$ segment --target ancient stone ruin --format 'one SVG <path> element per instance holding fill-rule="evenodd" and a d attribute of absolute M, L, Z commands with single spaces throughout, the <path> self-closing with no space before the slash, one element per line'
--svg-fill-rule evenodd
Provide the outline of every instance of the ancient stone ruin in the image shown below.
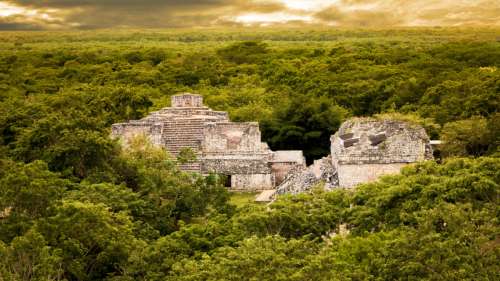
<path fill-rule="evenodd" d="M 369 118 L 358 118 L 344 122 L 336 134 L 331 137 L 331 149 L 333 165 L 337 172 L 339 187 L 352 187 L 358 184 L 375 180 L 382 175 L 398 173 L 402 167 L 410 163 L 433 159 L 432 149 L 429 138 L 424 129 L 418 125 L 396 120 L 377 120 Z"/>
<path fill-rule="evenodd" d="M 354 118 L 343 123 L 339 130 L 331 138 L 331 155 L 315 161 L 307 168 L 302 151 L 273 151 L 262 141 L 258 123 L 254 122 L 231 122 L 226 112 L 214 111 L 203 105 L 203 98 L 199 95 L 186 93 L 172 96 L 171 106 L 152 113 L 142 119 L 112 125 L 112 136 L 123 139 L 125 145 L 132 137 L 141 134 L 147 136 L 152 143 L 165 148 L 174 156 L 178 156 L 182 149 L 189 148 L 196 154 L 196 160 L 180 165 L 181 170 L 205 174 L 214 173 L 226 175 L 227 180 L 225 185 L 232 190 L 276 190 L 272 192 L 267 191 L 261 200 L 265 201 L 277 194 L 304 192 L 317 185 L 330 189 L 339 187 L 350 188 L 362 183 L 373 181 L 382 175 L 398 173 L 403 166 L 414 162 L 432 159 L 432 150 L 428 136 L 421 126 L 407 122 L 394 120 L 381 120 L 370 118 Z"/>
<path fill-rule="evenodd" d="M 120 138 L 126 144 L 132 137 L 143 134 L 154 144 L 163 147 L 174 156 L 178 156 L 182 149 L 189 148 L 196 154 L 196 160 L 179 166 L 182 170 L 204 174 L 215 173 L 225 175 L 227 179 L 226 186 L 235 190 L 260 190 L 271 189 L 280 184 L 291 169 L 297 166 L 305 166 L 305 160 L 301 151 L 271 151 L 266 144 L 262 142 L 258 122 L 230 122 L 227 112 L 214 111 L 203 105 L 203 96 L 185 93 L 171 97 L 171 106 L 152 113 L 144 118 L 123 123 L 113 124 L 112 129 L 112 136 Z"/>
<path fill-rule="evenodd" d="M 320 183 L 324 183 L 324 188 L 329 189 L 337 187 L 350 188 L 362 183 L 373 181 L 383 175 L 398 173 L 402 167 L 410 163 L 432 159 L 432 150 L 429 139 L 425 131 L 421 126 L 407 122 L 395 120 L 379 120 L 371 118 L 354 118 L 343 123 L 337 132 L 331 136 L 331 156 L 318 160 L 312 165 L 306 168 L 295 168 L 280 185 L 277 189 L 278 194 L 303 192 Z"/>
<path fill-rule="evenodd" d="M 297 194 L 306 191 L 319 184 L 321 184 L 323 188 L 329 190 L 338 186 L 338 177 L 332 163 L 331 155 L 318 160 L 315 160 L 313 164 L 307 167 L 300 167 L 298 166 L 291 170 L 282 183 L 278 187 L 276 191 L 277 194 Z"/>

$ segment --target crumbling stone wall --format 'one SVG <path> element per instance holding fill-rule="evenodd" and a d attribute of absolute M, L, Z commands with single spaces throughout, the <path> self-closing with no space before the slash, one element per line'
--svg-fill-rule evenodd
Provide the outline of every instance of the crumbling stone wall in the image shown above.
<path fill-rule="evenodd" d="M 281 184 L 277 188 L 276 194 L 295 194 L 308 191 L 313 187 L 321 183 L 325 189 L 329 190 L 338 186 L 336 171 L 332 164 L 331 157 L 329 156 L 318 160 L 315 160 L 313 164 L 307 167 L 297 165 L 289 172 Z"/>
<path fill-rule="evenodd" d="M 123 145 L 127 146 L 129 140 L 137 136 L 142 135 L 146 136 L 150 142 L 156 145 L 161 145 L 162 141 L 162 124 L 151 122 L 145 122 L 135 121 L 137 122 L 123 123 L 113 125 L 112 130 L 112 136 L 120 136 L 123 141 Z"/>
<path fill-rule="evenodd" d="M 261 152 L 263 151 L 270 152 L 268 148 L 261 141 L 261 135 L 257 122 L 251 122 L 238 123 L 228 122 L 215 122 L 213 123 L 207 123 L 204 128 L 203 137 L 204 135 L 203 146 L 203 151 L 212 152 L 230 152 L 234 151 L 243 152 Z"/>
<path fill-rule="evenodd" d="M 183 148 L 190 148 L 197 156 L 197 161 L 181 165 L 180 168 L 186 171 L 197 172 L 201 172 L 201 149 L 203 137 L 203 129 L 206 122 L 228 122 L 228 117 L 227 112 L 213 111 L 203 105 L 202 97 L 198 95 L 188 94 L 182 94 L 171 97 L 172 107 L 167 107 L 151 113 L 147 116 L 139 120 L 133 120 L 128 122 L 113 124 L 112 129 L 112 136 L 121 139 L 125 146 L 131 138 L 140 134 L 146 135 L 153 144 L 163 147 L 175 157 L 178 155 Z"/>
<path fill-rule="evenodd" d="M 265 174 L 235 174 L 231 175 L 231 188 L 229 189 L 235 190 L 252 191 L 256 191 L 269 189 L 273 187 L 272 176 L 269 172 Z"/>
<path fill-rule="evenodd" d="M 358 184 L 376 180 L 383 175 L 398 173 L 403 166 L 418 161 L 432 159 L 432 152 L 429 139 L 425 131 L 421 126 L 397 120 L 380 120 L 369 118 L 354 118 L 343 123 L 337 133 L 331 137 L 331 156 L 314 161 L 314 164 L 306 168 L 299 167 L 292 169 L 279 186 L 276 193 L 280 194 L 289 193 L 293 194 L 307 191 L 320 182 L 325 182 L 325 188 L 330 189 L 338 187 L 353 187 Z"/>
<path fill-rule="evenodd" d="M 285 179 L 292 169 L 293 169 L 297 166 L 300 168 L 306 168 L 305 162 L 305 158 L 302 151 L 298 150 L 289 150 L 287 151 L 279 151 L 273 152 L 271 160 L 270 159 L 274 183 L 275 186 L 279 186 Z"/>
<path fill-rule="evenodd" d="M 215 173 L 231 175 L 231 188 L 239 190 L 257 190 L 268 189 L 273 187 L 272 173 L 269 162 L 272 153 L 265 143 L 261 143 L 261 134 L 257 122 L 244 122 L 240 123 L 226 122 L 214 122 L 205 124 L 203 133 L 202 148 L 202 173 Z"/>
<path fill-rule="evenodd" d="M 332 161 L 333 165 L 337 171 L 340 187 L 352 187 L 360 183 L 372 181 L 385 174 L 397 173 L 405 164 L 430 159 L 432 159 L 432 150 L 429 144 L 429 139 L 425 131 L 421 126 L 402 121 L 394 120 L 379 120 L 368 118 L 357 118 L 344 122 L 336 134 L 331 137 L 331 143 Z"/>
<path fill-rule="evenodd" d="M 287 162 L 283 163 L 279 162 L 281 163 L 272 163 L 271 167 L 272 173 L 274 176 L 274 185 L 278 186 L 280 184 L 284 181 L 285 178 L 289 173 L 297 164 L 292 162 Z"/>
<path fill-rule="evenodd" d="M 338 166 L 337 169 L 339 184 L 343 187 L 353 187 L 359 184 L 373 181 L 377 180 L 380 176 L 393 174 L 397 174 L 400 172 L 401 168 L 407 165 L 407 163 L 385 163 L 383 164 L 343 164 Z"/>
<path fill-rule="evenodd" d="M 204 173 L 212 173 L 212 172 L 230 175 L 233 174 L 271 174 L 270 166 L 268 165 L 267 158 L 268 155 L 264 154 L 251 155 L 223 154 L 216 153 L 216 154 L 203 153 L 203 165 L 202 169 Z"/>

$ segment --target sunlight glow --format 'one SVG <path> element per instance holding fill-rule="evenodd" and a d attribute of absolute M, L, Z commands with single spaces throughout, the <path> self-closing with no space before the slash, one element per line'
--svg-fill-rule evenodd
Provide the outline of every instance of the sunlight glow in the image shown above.
<path fill-rule="evenodd" d="M 30 9 L 10 4 L 0 2 L 0 17 L 7 17 L 15 15 L 22 15 L 29 18 L 38 18 L 46 20 L 52 20 L 56 19 L 46 12 L 53 13 L 58 11 L 54 9 L 43 10 L 45 11 L 43 11 L 34 9 Z"/>
<path fill-rule="evenodd" d="M 0 17 L 6 17 L 17 14 L 22 14 L 26 12 L 26 9 L 21 7 L 10 4 L 0 2 Z"/>
<path fill-rule="evenodd" d="M 248 13 L 244 13 L 232 18 L 236 22 L 250 25 L 257 24 L 263 25 L 277 23 L 284 23 L 293 21 L 314 22 L 314 13 L 320 11 L 326 7 L 333 5 L 339 2 L 339 0 L 277 0 L 287 7 L 288 11 L 284 11 L 269 13 L 258 13 L 254 12 Z"/>
<path fill-rule="evenodd" d="M 336 0 L 281 0 L 281 1 L 287 8 L 297 10 L 308 12 L 313 12 L 321 10 L 326 7 L 329 6 L 336 4 L 340 1 Z"/>
<path fill-rule="evenodd" d="M 239 16 L 236 16 L 234 20 L 237 22 L 249 24 L 261 23 L 265 24 L 266 23 L 284 23 L 288 21 L 304 21 L 308 22 L 312 20 L 312 17 L 307 15 L 299 15 L 291 14 L 284 12 L 275 12 L 273 13 L 251 13 L 243 14 Z"/>
<path fill-rule="evenodd" d="M 157 26 L 158 27 L 185 26 L 246 25 L 250 26 L 281 25 L 297 26 L 306 25 L 343 26 L 432 26 L 491 25 L 500 26 L 499 8 L 500 10 L 500 0 L 400 0 L 396 1 L 368 0 L 255 0 L 195 1 L 179 0 L 175 6 L 161 1 L 152 1 L 150 5 L 142 5 L 141 1 L 100 1 L 75 0 L 71 5 L 60 5 L 67 0 L 47 1 L 26 1 L 0 0 L 0 20 L 4 23 L 0 28 L 28 28 L 57 29 L 95 27 Z"/>

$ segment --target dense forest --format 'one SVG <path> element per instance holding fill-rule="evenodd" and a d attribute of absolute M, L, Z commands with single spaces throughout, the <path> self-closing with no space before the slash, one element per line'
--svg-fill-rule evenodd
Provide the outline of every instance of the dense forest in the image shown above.
<path fill-rule="evenodd" d="M 388 30 L 357 30 L 213 29 L 162 31 L 150 30 L 63 32 L 0 32 L 0 280 L 443 280 L 496 280 L 500 278 L 500 151 L 500 29 L 416 28 Z M 345 119 L 354 116 L 388 116 L 422 124 L 432 138 L 443 140 L 440 159 L 405 167 L 401 175 L 384 177 L 378 182 L 358 186 L 355 190 L 322 191 L 320 186 L 311 193 L 281 197 L 270 205 L 236 202 L 214 174 L 206 177 L 178 171 L 174 157 L 139 138 L 126 150 L 109 137 L 111 124 L 144 117 L 148 112 L 169 105 L 171 95 L 186 91 L 201 94 L 210 108 L 228 111 L 233 121 L 259 121 L 264 140 L 274 149 L 303 149 L 309 162 L 329 153 L 329 138 Z"/>

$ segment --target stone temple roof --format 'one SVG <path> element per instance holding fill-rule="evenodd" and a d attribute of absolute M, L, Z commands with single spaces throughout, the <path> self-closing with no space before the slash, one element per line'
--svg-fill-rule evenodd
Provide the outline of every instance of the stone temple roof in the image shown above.
<path fill-rule="evenodd" d="M 190 107 L 203 107 L 203 97 L 200 95 L 188 93 L 184 93 L 176 95 L 175 95 L 171 97 L 171 107 L 175 108 Z"/>
<path fill-rule="evenodd" d="M 409 163 L 428 159 L 432 159 L 432 150 L 429 143 L 429 138 L 424 130 L 420 125 L 398 120 L 379 120 L 371 118 L 354 118 L 343 123 L 337 133 L 331 137 L 332 149 L 332 156 L 342 164 L 395 163 Z"/>
<path fill-rule="evenodd" d="M 197 119 L 208 122 L 229 122 L 229 120 L 227 112 L 219 111 L 215 111 L 203 105 L 203 97 L 200 95 L 188 93 L 182 93 L 171 97 L 171 107 L 165 107 L 153 112 L 139 120 L 132 120 L 126 123 L 117 123 L 116 125 L 124 124 L 131 125 L 135 124 L 140 125 L 146 123 L 159 123 L 168 122 L 193 120 Z"/>

